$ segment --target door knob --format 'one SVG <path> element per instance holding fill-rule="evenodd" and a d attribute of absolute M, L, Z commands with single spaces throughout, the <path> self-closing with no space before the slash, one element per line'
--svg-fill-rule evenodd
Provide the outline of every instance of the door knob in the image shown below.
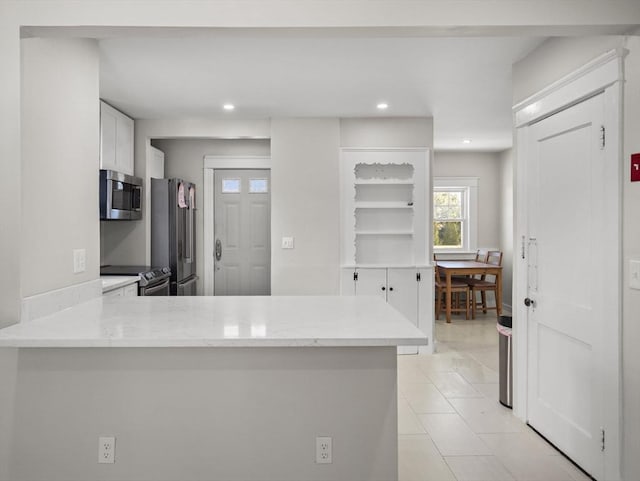
<path fill-rule="evenodd" d="M 386 287 L 382 286 L 381 289 L 383 291 L 387 290 L 386 289 Z"/>
<path fill-rule="evenodd" d="M 524 301 L 525 306 L 529 307 L 530 306 L 535 307 L 535 301 L 529 298 L 525 298 Z"/>

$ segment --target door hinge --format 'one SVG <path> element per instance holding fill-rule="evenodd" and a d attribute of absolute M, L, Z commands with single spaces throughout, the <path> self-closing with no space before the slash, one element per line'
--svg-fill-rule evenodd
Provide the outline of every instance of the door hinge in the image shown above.
<path fill-rule="evenodd" d="M 601 146 L 600 147 L 602 151 L 605 147 L 606 143 L 606 130 L 605 126 L 601 126 L 600 131 L 600 142 Z"/>
<path fill-rule="evenodd" d="M 356 272 L 354 272 L 353 276 L 353 280 L 356 281 L 358 281 L 358 273 Z"/>
<path fill-rule="evenodd" d="M 601 428 L 601 451 L 605 451 L 605 430 Z"/>
<path fill-rule="evenodd" d="M 421 274 L 419 271 L 416 275 L 417 282 L 420 282 L 421 280 Z"/>

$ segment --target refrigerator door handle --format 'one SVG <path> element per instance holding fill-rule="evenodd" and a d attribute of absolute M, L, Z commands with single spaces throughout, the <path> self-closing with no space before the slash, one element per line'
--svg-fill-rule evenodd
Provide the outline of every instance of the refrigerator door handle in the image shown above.
<path fill-rule="evenodd" d="M 215 243 L 215 257 L 216 261 L 220 261 L 222 256 L 222 245 L 220 239 L 217 239 Z"/>
<path fill-rule="evenodd" d="M 182 282 L 178 283 L 179 286 L 184 288 L 185 287 L 190 285 L 199 280 L 199 277 L 197 276 L 193 276 L 193 277 L 185 282 Z"/>
<path fill-rule="evenodd" d="M 187 208 L 185 214 L 185 263 L 192 263 L 193 252 L 193 221 L 192 219 L 193 211 L 191 208 Z"/>

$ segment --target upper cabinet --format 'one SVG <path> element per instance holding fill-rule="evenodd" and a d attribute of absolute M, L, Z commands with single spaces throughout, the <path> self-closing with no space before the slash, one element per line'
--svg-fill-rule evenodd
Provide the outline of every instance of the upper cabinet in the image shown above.
<path fill-rule="evenodd" d="M 114 170 L 129 175 L 134 175 L 134 120 L 102 101 L 100 103 L 100 169 Z"/>
<path fill-rule="evenodd" d="M 418 266 L 428 263 L 430 251 L 427 216 L 430 211 L 430 187 L 429 150 L 406 148 L 402 149 L 343 149 L 341 153 L 342 173 L 342 235 L 341 262 L 343 266 L 373 267 Z"/>

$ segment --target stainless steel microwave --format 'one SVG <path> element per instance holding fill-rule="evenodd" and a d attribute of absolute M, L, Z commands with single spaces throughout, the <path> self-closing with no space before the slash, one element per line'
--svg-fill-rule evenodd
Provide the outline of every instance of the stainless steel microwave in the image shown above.
<path fill-rule="evenodd" d="M 100 204 L 100 220 L 138 220 L 142 218 L 142 179 L 111 170 L 100 170 L 100 182 L 99 186 Z"/>

